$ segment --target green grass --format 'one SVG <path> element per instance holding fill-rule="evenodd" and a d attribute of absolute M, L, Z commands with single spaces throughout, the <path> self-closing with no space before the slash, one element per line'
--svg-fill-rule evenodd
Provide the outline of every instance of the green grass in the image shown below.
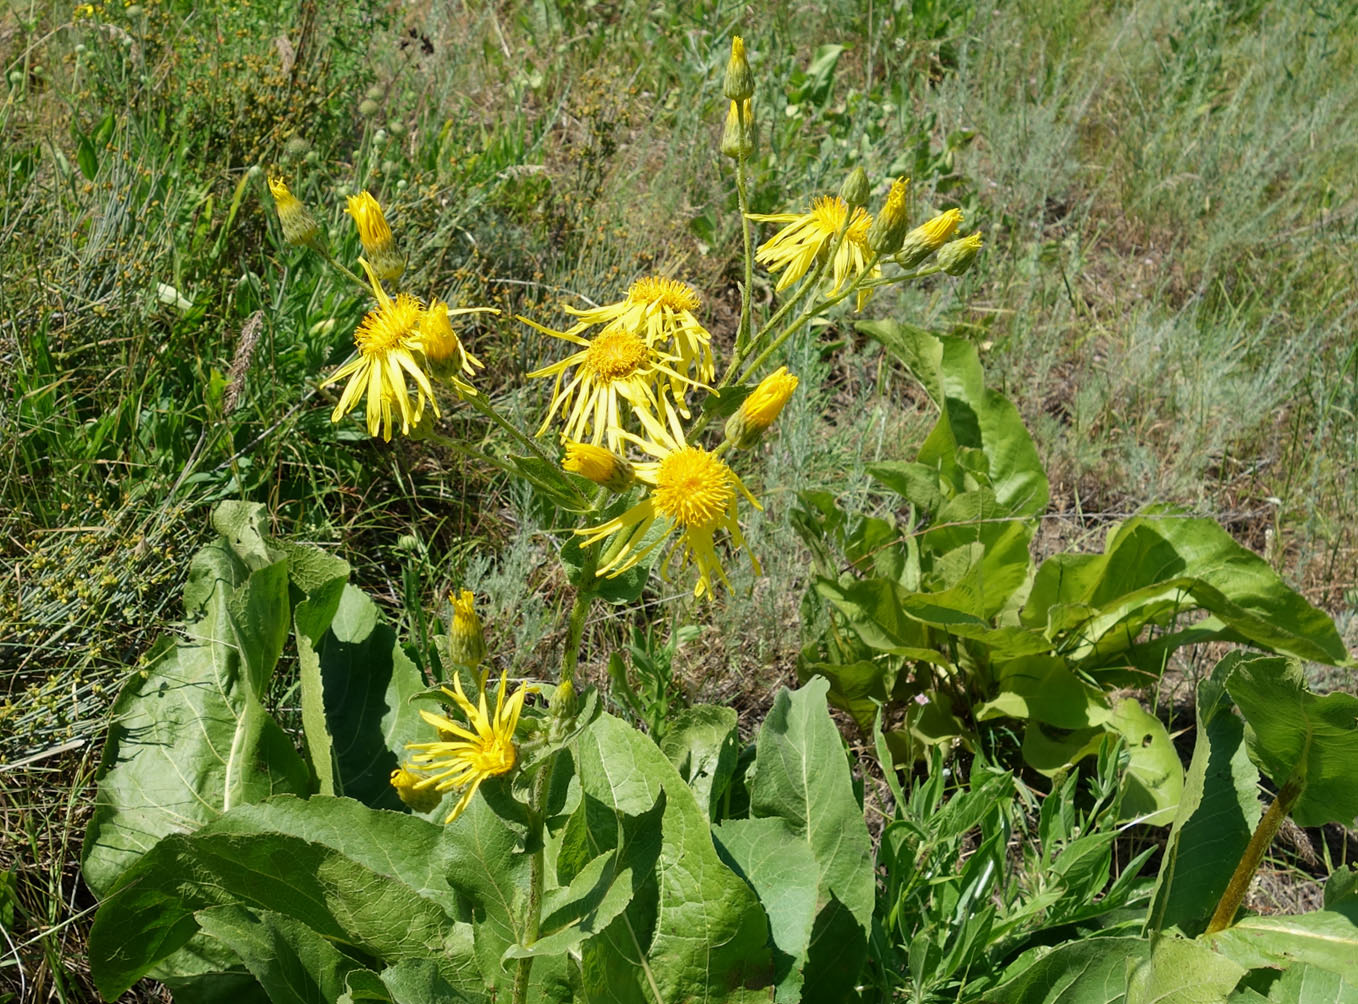
<path fill-rule="evenodd" d="M 761 136 L 753 199 L 760 212 L 802 206 L 861 162 L 875 180 L 910 174 L 917 211 L 959 203 L 987 240 L 981 263 L 970 275 L 875 297 L 864 312 L 967 333 L 986 346 L 988 372 L 1025 413 L 1052 472 L 1055 539 L 1072 539 L 1150 499 L 1171 499 L 1216 515 L 1358 636 L 1358 374 L 1352 258 L 1358 211 L 1347 173 L 1356 153 L 1358 19 L 1346 4 L 1199 3 L 843 4 L 739 23 L 731 5 L 523 3 L 477 10 L 419 7 L 393 22 L 383 6 L 275 13 L 264 5 L 149 3 L 72 21 L 69 8 L 36 1 L 0 15 L 6 93 L 0 111 L 0 548 L 0 730 L 5 930 L 18 949 L 0 962 L 0 987 L 25 984 L 31 1000 L 93 1000 L 80 959 L 85 897 L 74 863 L 110 698 L 155 637 L 174 628 L 186 556 L 206 537 L 209 504 L 228 497 L 268 502 L 277 532 L 327 545 L 354 563 L 356 581 L 401 617 L 405 568 L 415 569 L 429 610 L 456 584 L 485 593 L 491 637 L 514 641 L 514 668 L 531 673 L 559 657 L 562 584 L 542 558 L 557 529 L 512 483 L 425 444 L 373 445 L 352 422 L 330 425 L 333 391 L 315 383 L 346 355 L 365 301 L 315 260 L 280 243 L 260 168 L 279 167 L 355 258 L 341 196 L 368 186 L 389 208 L 411 256 L 412 288 L 559 324 L 558 303 L 610 302 L 639 274 L 671 272 L 698 285 L 718 341 L 729 346 L 738 304 L 738 232 L 731 183 L 716 149 L 723 109 L 718 84 L 732 31 L 743 33 L 754 55 Z M 766 505 L 746 531 L 766 575 L 739 566 L 735 595 L 713 609 L 683 606 L 680 586 L 659 589 L 681 612 L 601 613 L 590 627 L 594 675 L 638 619 L 723 625 L 680 650 L 675 669 L 692 695 L 757 706 L 792 666 L 805 566 L 783 515 L 800 488 L 863 493 L 865 462 L 910 455 L 928 420 L 906 378 L 854 333 L 847 315 L 787 351 L 803 386 L 750 482 Z M 532 423 L 546 396 L 522 377 L 555 349 L 507 319 L 469 330 L 492 393 Z M 480 443 L 485 427 L 455 408 L 443 431 Z M 242 331 L 258 316 L 253 352 L 237 356 Z M 192 306 L 163 302 L 159 284 L 175 288 Z M 767 303 L 772 285 L 756 275 L 756 299 Z"/>

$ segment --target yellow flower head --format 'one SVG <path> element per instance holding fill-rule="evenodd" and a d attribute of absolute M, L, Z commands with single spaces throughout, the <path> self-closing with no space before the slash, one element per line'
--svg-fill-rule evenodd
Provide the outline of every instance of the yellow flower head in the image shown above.
<path fill-rule="evenodd" d="M 727 426 L 727 434 L 737 448 L 747 448 L 756 444 L 761 438 L 766 429 L 775 421 L 798 384 L 798 377 L 789 374 L 785 366 L 765 377 L 742 403 L 740 408 L 731 418 Z"/>
<path fill-rule="evenodd" d="M 480 665 L 486 652 L 482 623 L 474 607 L 474 594 L 469 590 L 452 593 L 453 614 L 449 637 L 449 655 L 454 663 L 474 669 Z"/>
<path fill-rule="evenodd" d="M 285 241 L 296 246 L 317 246 L 319 237 L 319 226 L 306 208 L 290 191 L 282 177 L 269 177 L 268 183 L 283 232 Z"/>
<path fill-rule="evenodd" d="M 365 255 L 378 277 L 385 280 L 393 280 L 400 277 L 405 267 L 404 258 L 397 249 L 390 227 L 378 202 L 368 191 L 364 190 L 360 194 L 348 197 L 346 210 L 354 219 Z"/>
<path fill-rule="evenodd" d="M 870 249 L 879 254 L 892 254 L 902 246 L 908 223 L 908 179 L 898 178 L 892 184 L 883 208 L 869 229 L 868 242 Z"/>
<path fill-rule="evenodd" d="M 775 290 L 781 291 L 802 278 L 819 257 L 831 247 L 847 221 L 847 225 L 833 260 L 831 293 L 839 292 L 847 278 L 867 273 L 870 279 L 881 275 L 876 265 L 868 272 L 869 251 L 866 238 L 873 219 L 862 207 L 851 210 L 846 202 L 837 196 L 822 196 L 814 200 L 810 212 L 803 214 L 747 214 L 750 219 L 761 222 L 783 223 L 787 225 L 757 249 L 756 260 L 773 272 L 783 271 Z M 871 290 L 860 290 L 857 305 L 860 310 Z"/>
<path fill-rule="evenodd" d="M 483 364 L 467 351 L 451 325 L 450 314 L 464 314 L 476 312 L 499 312 L 489 308 L 465 308 L 451 309 L 442 301 L 436 298 L 431 301 L 422 319 L 417 339 L 418 346 L 423 353 L 433 375 L 449 379 L 461 393 L 474 393 L 472 386 L 461 378 L 461 374 L 473 377 L 477 368 L 484 368 Z"/>
<path fill-rule="evenodd" d="M 445 821 L 450 823 L 463 812 L 481 783 L 488 778 L 503 775 L 517 764 L 517 751 L 513 739 L 528 688 L 521 687 L 506 701 L 507 676 L 502 675 L 499 685 L 494 716 L 488 712 L 485 692 L 480 693 L 478 706 L 473 706 L 463 691 L 460 680 L 455 674 L 452 689 L 442 688 L 464 714 L 469 724 L 465 726 L 449 718 L 421 710 L 421 717 L 443 735 L 452 737 L 432 742 L 407 744 L 407 749 L 417 751 L 403 768 L 421 778 L 413 787 L 417 790 L 432 788 L 442 793 L 460 787 L 466 789 Z"/>
<path fill-rule="evenodd" d="M 326 386 L 349 378 L 331 417 L 332 422 L 337 422 L 354 407 L 367 391 L 367 427 L 370 435 L 377 436 L 380 430 L 385 441 L 391 440 L 395 414 L 399 414 L 403 434 L 409 435 L 412 426 L 419 423 L 427 399 L 436 416 L 440 414 L 429 379 L 415 357 L 421 346 L 420 333 L 424 313 L 415 297 L 402 293 L 393 300 L 387 296 L 372 268 L 365 259 L 359 259 L 371 284 L 378 306 L 364 317 L 354 336 L 358 354 L 320 384 Z M 415 398 L 413 406 L 405 380 L 406 375 L 413 381 Z"/>
<path fill-rule="evenodd" d="M 746 99 L 740 102 L 731 101 L 724 125 L 720 149 L 723 154 L 733 159 L 745 159 L 753 156 L 756 145 L 756 138 L 751 99 Z"/>
<path fill-rule="evenodd" d="M 565 440 L 565 456 L 562 462 L 563 469 L 580 475 L 615 492 L 624 491 L 634 481 L 634 472 L 630 463 L 624 458 L 612 451 L 599 446 Z"/>
<path fill-rule="evenodd" d="M 699 571 L 694 596 L 711 596 L 714 576 L 731 588 L 715 546 L 715 532 L 721 528 L 736 548 L 745 546 L 738 522 L 738 498 L 742 495 L 758 509 L 759 505 L 730 467 L 715 454 L 659 431 L 652 442 L 628 436 L 657 460 L 634 465 L 638 480 L 652 487 L 644 499 L 621 515 L 598 526 L 577 530 L 588 545 L 616 533 L 621 535 L 613 548 L 614 556 L 598 568 L 598 575 L 616 576 L 637 564 L 677 530 L 678 538 L 660 569 L 666 579 L 674 559 L 691 559 Z M 666 531 L 647 544 L 646 537 L 659 520 Z M 751 556 L 756 572 L 760 564 Z"/>
<path fill-rule="evenodd" d="M 632 282 L 624 300 L 586 310 L 564 307 L 566 311 L 579 319 L 569 330 L 569 334 L 580 335 L 591 326 L 600 325 L 623 328 L 640 333 L 648 346 L 655 348 L 670 348 L 678 360 L 679 381 L 670 380 L 670 390 L 680 414 L 687 418 L 689 414 L 684 398 L 687 387 L 697 383 L 709 383 L 714 376 L 714 362 L 710 346 L 711 336 L 694 315 L 701 302 L 697 291 L 687 282 L 652 275 Z M 689 381 L 691 373 L 697 380 Z"/>
<path fill-rule="evenodd" d="M 732 101 L 744 101 L 752 97 L 754 89 L 754 79 L 746 54 L 742 36 L 733 36 L 730 55 L 723 82 L 723 94 Z"/>
<path fill-rule="evenodd" d="M 903 268 L 912 268 L 917 266 L 952 238 L 963 218 L 961 209 L 953 208 L 931 219 L 908 233 L 896 259 Z"/>
<path fill-rule="evenodd" d="M 590 326 L 585 322 L 566 332 L 551 330 L 521 316 L 520 320 L 545 334 L 582 346 L 581 350 L 560 361 L 530 373 L 530 377 L 556 376 L 553 397 L 539 434 L 547 428 L 559 409 L 564 421 L 564 433 L 568 438 L 597 444 L 606 438 L 611 449 L 616 449 L 624 428 L 618 400 L 626 401 L 643 426 L 649 430 L 662 420 L 676 430 L 680 427 L 675 405 L 661 386 L 662 381 L 683 389 L 695 383 L 674 367 L 680 360 L 648 344 L 644 337 L 631 328 L 615 323 L 605 328 L 590 341 L 575 332 Z M 563 382 L 567 369 L 575 368 L 570 382 Z M 682 400 L 682 390 L 675 396 Z"/>
<path fill-rule="evenodd" d="M 416 812 L 427 812 L 435 808 L 441 799 L 441 794 L 432 788 L 419 789 L 418 785 L 422 779 L 420 775 L 412 773 L 404 768 L 398 768 L 390 775 L 390 783 L 396 791 L 402 802 Z"/>

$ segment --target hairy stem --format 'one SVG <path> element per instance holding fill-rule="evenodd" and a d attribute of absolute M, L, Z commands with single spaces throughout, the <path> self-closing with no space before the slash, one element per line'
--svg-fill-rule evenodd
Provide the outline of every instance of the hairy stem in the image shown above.
<path fill-rule="evenodd" d="M 1206 929 L 1206 933 L 1211 934 L 1224 930 L 1231 924 L 1247 892 L 1252 879 L 1283 821 L 1289 815 L 1305 788 L 1304 778 L 1294 773 L 1282 787 L 1272 803 L 1261 818 L 1242 856 L 1235 869 Z"/>
<path fill-rule="evenodd" d="M 530 889 L 521 942 L 524 947 L 533 946 L 539 934 L 544 882 L 544 820 L 548 779 L 551 772 L 546 764 L 540 767 L 534 780 L 529 811 L 529 830 L 525 850 L 530 856 Z M 515 1004 L 526 1004 L 533 957 L 518 959 L 514 982 L 512 999 Z"/>

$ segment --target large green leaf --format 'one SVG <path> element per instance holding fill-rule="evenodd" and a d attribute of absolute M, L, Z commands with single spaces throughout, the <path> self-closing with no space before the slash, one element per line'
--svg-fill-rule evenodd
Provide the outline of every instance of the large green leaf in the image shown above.
<path fill-rule="evenodd" d="M 319 687 L 324 711 L 324 731 L 330 739 L 335 794 L 352 796 L 372 806 L 403 811 L 403 806 L 388 779 L 405 755 L 405 743 L 433 739 L 433 730 L 423 722 L 411 698 L 427 689 L 417 667 L 406 655 L 393 629 L 386 623 L 375 603 L 356 587 L 344 584 L 338 596 L 324 595 L 298 606 L 296 617 L 305 709 L 308 686 Z M 307 722 L 307 735 L 310 743 L 316 725 Z"/>
<path fill-rule="evenodd" d="M 1239 660 L 1225 684 L 1249 724 L 1246 739 L 1251 758 L 1278 788 L 1295 776 L 1305 784 L 1291 815 L 1302 826 L 1320 826 L 1334 821 L 1349 826 L 1358 815 L 1358 696 L 1337 692 L 1321 697 L 1308 690 L 1300 666 L 1286 658 L 1260 657 Z"/>
<path fill-rule="evenodd" d="M 1284 968 L 1295 962 L 1307 963 L 1336 974 L 1348 983 L 1358 985 L 1358 910 L 1351 899 L 1345 910 L 1327 909 L 1301 915 L 1260 916 L 1246 917 L 1220 933 L 1203 936 L 1202 941 L 1214 950 L 1244 966 Z"/>
<path fill-rule="evenodd" d="M 1358 987 L 1331 971 L 1302 963 L 1293 963 L 1280 973 L 1271 969 L 1255 970 L 1264 979 L 1260 981 L 1267 995 L 1252 988 L 1247 988 L 1230 997 L 1228 1004 L 1331 1004 L 1358 1004 Z"/>
<path fill-rule="evenodd" d="M 125 873 L 100 908 L 90 933 L 90 954 L 96 982 L 104 996 L 112 1000 L 158 961 L 187 943 L 199 929 L 198 911 L 217 906 L 240 906 L 255 912 L 270 911 L 299 923 L 334 944 L 390 962 L 406 958 L 436 957 L 447 980 L 479 987 L 479 976 L 469 955 L 465 926 L 455 922 L 435 899 L 452 902 L 446 881 L 448 855 L 441 849 L 439 828 L 415 817 L 372 810 L 352 801 L 317 796 L 307 801 L 286 798 L 264 805 L 244 805 L 189 834 L 167 836 Z"/>
<path fill-rule="evenodd" d="M 875 885 L 870 838 L 855 794 L 843 742 L 826 706 L 827 681 L 817 677 L 795 692 L 780 690 L 758 736 L 753 782 L 750 786 L 751 816 L 783 819 L 810 850 L 816 867 L 817 889 L 814 918 L 821 935 L 803 965 L 796 966 L 786 986 L 796 990 L 805 978 L 808 996 L 817 1000 L 835 1000 L 852 985 L 841 978 L 855 972 L 864 955 L 872 920 Z"/>
<path fill-rule="evenodd" d="M 117 697 L 103 757 L 95 811 L 86 834 L 83 868 L 86 881 L 97 895 L 104 895 L 122 873 L 163 836 L 197 828 L 232 807 L 282 792 L 305 793 L 311 789 L 310 773 L 288 737 L 267 713 L 263 699 L 289 629 L 289 563 L 262 538 L 260 507 L 222 505 L 214 514 L 214 525 L 223 536 L 194 555 L 185 592 L 186 611 L 192 618 L 185 642 L 160 642 L 144 671 L 134 674 Z"/>
<path fill-rule="evenodd" d="M 719 802 L 734 772 L 738 756 L 737 735 L 738 716 L 733 708 L 711 705 L 698 705 L 680 712 L 668 726 L 659 747 L 692 789 L 698 802 L 710 819 L 719 819 Z"/>
<path fill-rule="evenodd" d="M 985 995 L 985 1004 L 1126 1004 L 1128 980 L 1135 967 L 1150 957 L 1150 942 L 1139 938 L 1089 938 L 1065 943 L 1035 960 L 1025 959 L 1020 963 L 1021 969 Z"/>
<path fill-rule="evenodd" d="M 1155 941 L 1149 958 L 1138 965 L 1128 981 L 1127 1004 L 1219 1004 L 1234 988 L 1245 972 L 1244 967 L 1215 953 L 1198 942 L 1174 938 L 1162 938 Z"/>
<path fill-rule="evenodd" d="M 1257 793 L 1258 775 L 1245 750 L 1243 722 L 1234 713 L 1224 683 L 1243 655 L 1239 652 L 1228 654 L 1198 686 L 1196 701 L 1196 740 L 1182 795 L 1165 849 L 1153 897 L 1148 929 L 1156 932 L 1174 928 L 1191 937 L 1200 934 L 1205 928 L 1262 814 Z"/>
<path fill-rule="evenodd" d="M 1135 643 L 1143 625 L 1168 622 L 1175 617 L 1196 610 L 1210 611 L 1237 637 L 1277 652 L 1338 665 L 1350 663 L 1350 657 L 1331 619 L 1286 585 L 1264 561 L 1239 545 L 1212 520 L 1187 517 L 1171 507 L 1158 505 L 1112 530 L 1102 555 L 1056 555 L 1041 564 L 1021 616 L 1023 624 L 1043 629 L 1053 641 L 1064 641 L 1070 658 L 1090 668 L 1118 664 L 1122 653 Z"/>
<path fill-rule="evenodd" d="M 979 450 L 984 455 L 986 480 L 1006 514 L 1013 516 L 1036 516 L 1045 510 L 1049 499 L 1048 483 L 1037 452 L 1017 409 L 1002 395 L 985 387 L 983 371 L 974 344 L 959 338 L 937 335 L 893 321 L 860 322 L 856 328 L 879 341 L 911 369 L 941 410 L 940 418 L 920 451 L 916 461 L 938 468 L 959 493 L 967 487 L 967 473 L 958 460 L 960 451 Z"/>
<path fill-rule="evenodd" d="M 241 958 L 268 993 L 272 1004 L 331 1004 L 345 991 L 346 977 L 357 963 L 311 929 L 291 918 L 265 910 L 253 912 L 237 905 L 223 905 L 198 911 L 196 918 L 202 931 L 227 945 Z"/>
<path fill-rule="evenodd" d="M 1130 757 L 1124 781 L 1125 786 L 1120 815 L 1121 819 L 1139 818 L 1154 825 L 1163 825 L 1170 822 L 1181 797 L 1183 788 L 1183 767 L 1168 732 L 1159 719 L 1145 711 L 1134 698 L 1124 698 L 1114 705 L 1109 727 L 1123 737 Z"/>
<path fill-rule="evenodd" d="M 595 808 L 588 818 L 591 839 L 600 849 L 615 846 L 626 819 L 648 813 L 663 799 L 660 852 L 650 880 L 655 883 L 654 916 L 648 915 L 646 897 L 640 895 L 603 933 L 583 943 L 582 974 L 589 999 L 640 1000 L 658 997 L 659 1002 L 767 1000 L 767 992 L 745 989 L 768 985 L 772 971 L 767 922 L 750 887 L 720 860 L 713 845 L 707 817 L 681 776 L 651 741 L 612 716 L 602 715 L 577 737 L 574 748 L 582 794 Z"/>

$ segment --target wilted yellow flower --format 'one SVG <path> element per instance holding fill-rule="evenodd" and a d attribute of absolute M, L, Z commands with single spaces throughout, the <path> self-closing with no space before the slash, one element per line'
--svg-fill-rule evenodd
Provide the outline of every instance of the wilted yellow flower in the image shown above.
<path fill-rule="evenodd" d="M 432 387 L 415 354 L 420 351 L 420 328 L 424 313 L 415 297 L 402 293 L 393 300 L 388 297 L 368 261 L 360 259 L 372 287 L 378 306 L 364 317 L 354 335 L 358 354 L 321 383 L 322 387 L 349 378 L 331 417 L 332 422 L 337 422 L 354 407 L 367 391 L 367 427 L 370 435 L 377 436 L 380 428 L 383 440 L 390 441 L 394 424 L 393 411 L 400 414 L 402 434 L 409 434 L 412 426 L 421 420 L 426 398 L 435 415 L 439 414 Z M 415 400 L 412 406 L 405 379 L 407 374 L 413 383 Z"/>
<path fill-rule="evenodd" d="M 941 247 L 937 253 L 937 263 L 944 272 L 955 276 L 964 274 L 971 267 L 983 245 L 979 230 L 969 236 L 952 241 Z"/>
<path fill-rule="evenodd" d="M 619 324 L 609 325 L 590 341 L 573 332 L 589 325 L 583 323 L 570 331 L 559 332 L 520 316 L 521 321 L 546 334 L 584 347 L 563 360 L 529 373 L 530 377 L 556 376 L 553 396 L 539 434 L 546 429 L 559 409 L 564 419 L 564 433 L 568 438 L 597 444 L 606 438 L 611 449 L 616 449 L 624 428 L 618 400 L 625 400 L 647 430 L 661 421 L 679 429 L 675 405 L 660 385 L 662 381 L 681 388 L 693 385 L 693 381 L 674 367 L 680 360 L 649 345 L 640 333 Z M 570 381 L 563 384 L 566 371 L 575 367 Z"/>
<path fill-rule="evenodd" d="M 565 456 L 562 462 L 563 469 L 578 474 L 614 492 L 624 491 L 634 481 L 634 472 L 630 463 L 624 458 L 611 450 L 595 445 L 565 440 Z"/>
<path fill-rule="evenodd" d="M 365 255 L 379 279 L 389 280 L 398 279 L 405 269 L 404 258 L 397 249 L 390 227 L 378 202 L 367 190 L 348 198 L 346 211 L 354 218 Z"/>
<path fill-rule="evenodd" d="M 478 706 L 472 705 L 463 691 L 459 676 L 453 676 L 453 690 L 443 687 L 443 692 L 452 698 L 467 718 L 470 728 L 443 716 L 420 710 L 421 718 L 452 739 L 423 743 L 407 743 L 407 749 L 417 751 L 403 768 L 422 777 L 413 787 L 417 790 L 432 788 L 440 792 L 465 787 L 465 791 L 445 821 L 450 823 L 463 812 L 480 785 L 486 779 L 507 773 L 517 764 L 517 751 L 513 739 L 528 688 L 521 687 L 506 701 L 507 676 L 502 675 L 499 685 L 494 715 L 489 714 L 484 689 L 480 695 Z"/>
<path fill-rule="evenodd" d="M 788 224 L 758 248 L 755 258 L 772 272 L 783 271 L 775 290 L 781 291 L 803 277 L 820 255 L 832 245 L 847 219 L 848 224 L 833 261 L 831 293 L 839 292 L 847 278 L 867 272 L 870 255 L 867 244 L 867 234 L 873 218 L 860 207 L 851 211 L 845 201 L 837 196 L 822 196 L 814 200 L 810 212 L 803 214 L 747 214 L 751 220 Z M 861 308 L 872 290 L 860 290 L 856 307 Z M 874 265 L 868 274 L 870 278 L 877 278 L 881 271 Z"/>
<path fill-rule="evenodd" d="M 453 662 L 475 670 L 484 659 L 486 651 L 482 623 L 474 607 L 474 593 L 465 589 L 450 596 L 453 606 L 453 614 L 448 644 L 450 658 Z"/>
<path fill-rule="evenodd" d="M 285 241 L 296 246 L 309 246 L 319 248 L 319 226 L 307 209 L 290 191 L 282 177 L 270 177 L 267 182 L 274 200 Z"/>
<path fill-rule="evenodd" d="M 961 209 L 953 208 L 931 219 L 908 233 L 896 259 L 903 268 L 914 268 L 936 251 L 952 238 L 963 217 Z"/>
<path fill-rule="evenodd" d="M 461 378 L 462 374 L 473 377 L 477 368 L 484 368 L 483 364 L 467 351 L 451 325 L 450 316 L 482 312 L 500 313 L 493 308 L 461 308 L 451 309 L 442 301 L 436 298 L 431 301 L 421 321 L 416 341 L 435 376 L 449 379 L 461 393 L 474 393 L 472 386 Z"/>
<path fill-rule="evenodd" d="M 908 207 L 907 203 L 908 179 L 901 178 L 893 181 L 883 208 L 874 221 L 868 232 L 868 245 L 871 250 L 879 254 L 892 254 L 900 248 L 904 240 L 908 223 Z"/>
<path fill-rule="evenodd" d="M 748 448 L 758 443 L 766 429 L 775 421 L 798 384 L 798 377 L 789 374 L 785 366 L 765 377 L 742 403 L 738 410 L 727 423 L 727 436 L 737 448 Z"/>
<path fill-rule="evenodd" d="M 662 432 L 651 441 L 628 436 L 657 461 L 635 464 L 637 480 L 653 487 L 643 500 L 617 517 L 596 527 L 575 530 L 590 544 L 616 533 L 622 535 L 613 557 L 598 568 L 598 575 L 615 576 L 638 564 L 677 529 L 679 536 L 660 569 L 665 579 L 675 559 L 691 559 L 699 571 L 694 596 L 711 595 L 714 576 L 731 588 L 715 547 L 715 532 L 722 528 L 736 549 L 745 545 L 738 523 L 738 498 L 741 494 L 758 509 L 759 505 L 730 467 L 715 454 Z M 655 523 L 661 520 L 666 532 L 647 544 L 645 538 Z M 757 574 L 760 564 L 751 556 Z"/>
<path fill-rule="evenodd" d="M 390 775 L 390 783 L 396 791 L 402 802 L 416 812 L 429 812 L 441 801 L 441 794 L 432 787 L 421 789 L 418 785 L 424 778 L 403 768 L 398 768 Z"/>
<path fill-rule="evenodd" d="M 754 90 L 754 79 L 746 54 L 742 36 L 733 36 L 730 55 L 723 82 L 723 94 L 733 101 L 742 101 L 751 98 Z"/>

